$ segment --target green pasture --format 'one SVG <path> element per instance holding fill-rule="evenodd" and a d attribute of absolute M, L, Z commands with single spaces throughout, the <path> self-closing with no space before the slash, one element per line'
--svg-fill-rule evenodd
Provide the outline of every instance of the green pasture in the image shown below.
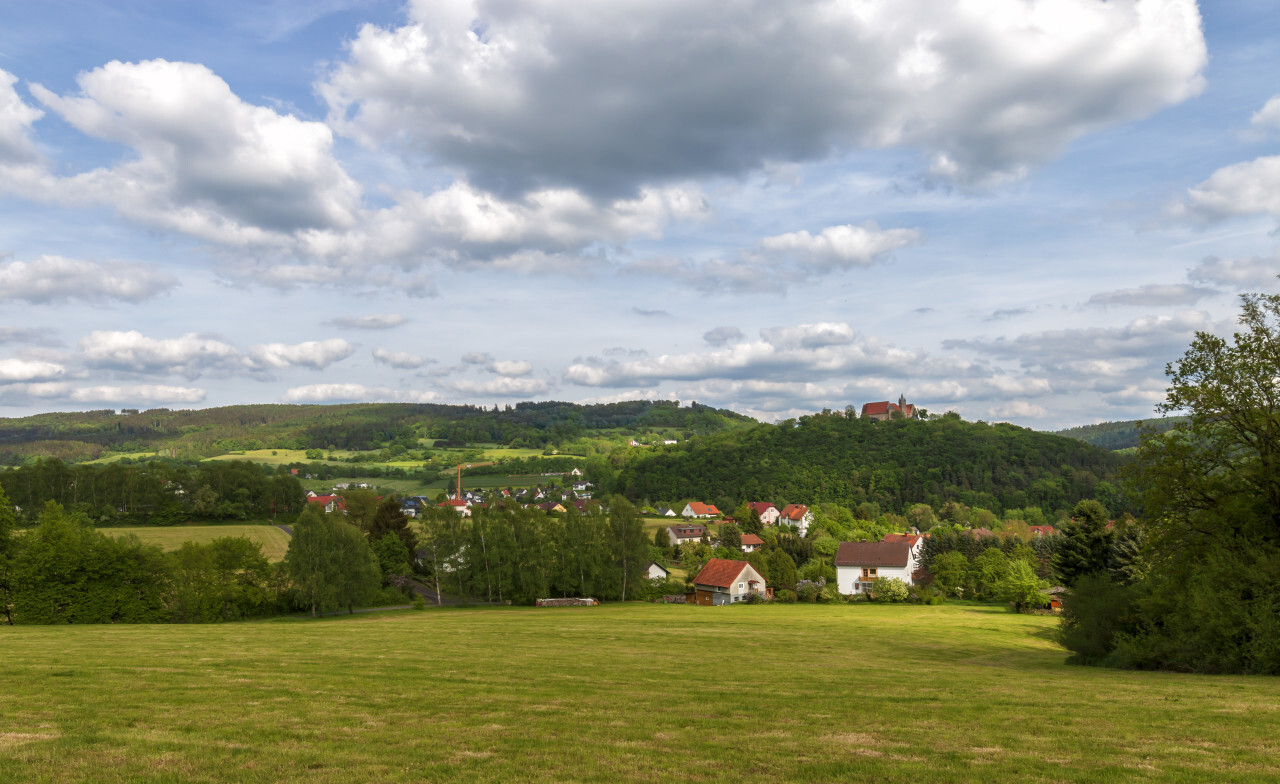
<path fill-rule="evenodd" d="M 1067 666 L 1050 633 L 1056 619 L 975 606 L 739 606 L 714 608 L 635 604 L 561 609 L 505 608 L 433 609 L 326 619 L 211 625 L 1 627 L 0 781 L 25 782 L 733 782 L 1261 782 L 1280 778 L 1280 679 L 1117 671 Z"/>
<path fill-rule="evenodd" d="M 261 545 L 263 554 L 271 561 L 282 561 L 288 548 L 290 537 L 281 529 L 269 524 L 177 526 L 169 527 L 110 527 L 97 529 L 102 533 L 113 536 L 133 534 L 145 543 L 157 545 L 166 550 L 178 550 L 185 542 L 206 543 L 216 538 L 229 537 L 246 537 Z"/>
<path fill-rule="evenodd" d="M 111 452 L 106 453 L 101 457 L 93 460 L 83 461 L 87 464 L 102 465 L 117 462 L 124 459 L 143 460 L 147 460 L 164 456 L 159 451 L 146 451 L 142 452 L 122 453 Z"/>

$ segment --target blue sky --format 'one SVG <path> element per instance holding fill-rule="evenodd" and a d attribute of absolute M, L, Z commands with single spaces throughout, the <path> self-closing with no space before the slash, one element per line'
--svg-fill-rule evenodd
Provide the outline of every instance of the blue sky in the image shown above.
<path fill-rule="evenodd" d="M 905 395 L 925 408 L 1044 429 L 1149 415 L 1163 397 L 1165 364 L 1180 357 L 1196 330 L 1230 333 L 1241 291 L 1276 291 L 1280 262 L 1280 12 L 1267 2 L 999 0 L 989 3 L 772 2 L 335 2 L 279 3 L 49 2 L 0 10 L 0 416 L 85 408 L 401 400 L 494 405 L 535 398 L 590 402 L 662 397 L 729 407 L 767 420 Z"/>

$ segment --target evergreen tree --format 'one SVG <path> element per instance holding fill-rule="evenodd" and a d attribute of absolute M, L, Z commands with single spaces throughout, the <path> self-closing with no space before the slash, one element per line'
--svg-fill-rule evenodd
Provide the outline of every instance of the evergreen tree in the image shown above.
<path fill-rule="evenodd" d="M 719 534 L 717 545 L 732 550 L 741 550 L 742 543 L 741 532 L 739 528 L 733 523 L 722 525 Z"/>
<path fill-rule="evenodd" d="M 793 590 L 797 581 L 796 568 L 796 563 L 788 553 L 781 549 L 775 549 L 770 552 L 768 559 L 769 579 L 771 584 L 777 589 Z"/>
<path fill-rule="evenodd" d="M 1112 547 L 1115 537 L 1114 529 L 1109 528 L 1106 510 L 1096 500 L 1085 500 L 1078 503 L 1073 511 L 1073 516 L 1063 530 L 1062 539 L 1054 556 L 1054 569 L 1064 585 L 1071 587 L 1083 575 L 1106 571 L 1110 565 Z"/>
<path fill-rule="evenodd" d="M 401 542 L 404 548 L 411 557 L 416 553 L 418 544 L 416 535 L 410 526 L 408 517 L 403 512 L 399 501 L 394 497 L 388 497 L 378 504 L 367 527 L 367 532 L 370 542 L 378 541 L 388 534 L 394 534 Z"/>

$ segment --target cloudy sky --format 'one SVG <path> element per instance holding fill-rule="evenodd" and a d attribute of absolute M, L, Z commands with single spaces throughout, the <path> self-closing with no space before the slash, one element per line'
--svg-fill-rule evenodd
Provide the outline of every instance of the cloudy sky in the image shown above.
<path fill-rule="evenodd" d="M 197 407 L 254 402 L 410 401 L 499 404 L 537 398 L 591 402 L 664 397 L 728 407 L 767 420 L 905 395 L 927 409 L 1045 429 L 1146 416 L 1163 396 L 1165 364 L 1181 355 L 1196 330 L 1230 333 L 1241 291 L 1277 291 L 1280 258 L 1280 11 L 1271 0 L 1005 0 L 911 3 L 876 0 L 572 0 L 299 0 L 202 2 L 51 0 L 0 9 L 0 416 L 103 407 Z"/>

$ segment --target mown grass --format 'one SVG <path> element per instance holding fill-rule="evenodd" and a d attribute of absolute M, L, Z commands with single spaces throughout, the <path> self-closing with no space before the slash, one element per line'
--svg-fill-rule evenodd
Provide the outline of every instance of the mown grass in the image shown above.
<path fill-rule="evenodd" d="M 133 534 L 145 543 L 158 545 L 166 551 L 178 550 L 185 542 L 206 543 L 216 538 L 229 537 L 246 537 L 261 545 L 263 554 L 271 561 L 282 560 L 288 548 L 290 537 L 281 529 L 269 524 L 252 525 L 219 525 L 197 526 L 99 528 L 102 533 L 114 536 Z"/>
<path fill-rule="evenodd" d="M 1054 619 L 981 607 L 851 606 L 696 607 L 615 605 L 564 609 L 435 609 L 331 619 L 210 626 L 137 626 L 1 628 L 0 780 L 29 782 L 269 782 L 568 781 L 613 782 L 871 781 L 900 782 L 1256 782 L 1280 777 L 1280 679 L 1123 672 L 1071 667 L 1048 635 Z"/>

